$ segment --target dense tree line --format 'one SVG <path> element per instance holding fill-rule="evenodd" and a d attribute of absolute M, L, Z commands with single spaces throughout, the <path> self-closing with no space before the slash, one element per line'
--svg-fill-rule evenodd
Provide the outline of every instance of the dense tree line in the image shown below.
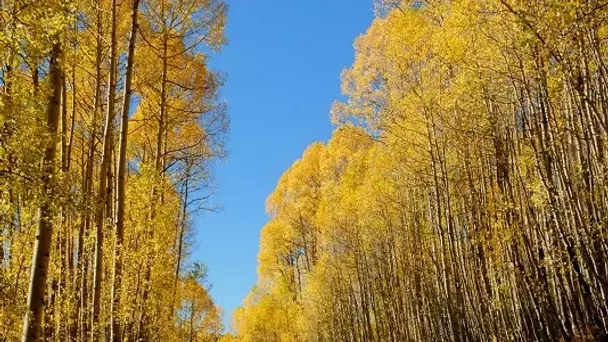
<path fill-rule="evenodd" d="M 394 341 L 539 341 L 604 340 L 608 332 L 608 160 L 607 149 L 608 99 L 608 2 L 598 0 L 431 0 L 423 1 L 383 1 L 371 28 L 355 42 L 356 62 L 343 73 L 343 91 L 347 99 L 334 105 L 331 115 L 338 126 L 328 144 L 314 143 L 283 175 L 267 203 L 270 220 L 262 230 L 259 257 L 259 281 L 234 317 L 234 341 Z"/>
<path fill-rule="evenodd" d="M 229 124 L 225 109 L 217 97 L 223 78 L 206 64 L 209 54 L 223 46 L 227 7 L 221 0 L 0 0 L 0 341 L 218 341 L 223 330 L 220 312 L 207 292 L 205 266 L 185 262 L 191 245 L 189 220 L 198 209 L 209 208 L 214 187 L 210 163 L 224 155 L 223 141 Z"/>

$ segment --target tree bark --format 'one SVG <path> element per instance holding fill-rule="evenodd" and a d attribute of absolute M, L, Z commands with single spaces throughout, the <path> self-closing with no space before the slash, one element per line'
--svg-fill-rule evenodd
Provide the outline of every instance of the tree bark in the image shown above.
<path fill-rule="evenodd" d="M 126 152 L 128 136 L 128 125 L 132 88 L 131 90 L 133 68 L 138 25 L 137 23 L 139 0 L 133 0 L 131 19 L 131 29 L 128 50 L 124 95 L 123 99 L 124 101 L 121 116 L 121 125 L 119 147 L 119 154 L 117 163 L 116 206 L 116 214 L 115 221 L 116 229 L 115 233 L 114 260 L 111 310 L 111 341 L 116 342 L 121 341 L 121 329 L 119 320 L 117 316 L 120 304 L 121 271 L 122 267 L 121 258 L 121 251 L 124 234 L 125 196 L 125 188 L 127 161 L 126 156 Z"/>
<path fill-rule="evenodd" d="M 52 92 L 49 96 L 46 116 L 48 132 L 52 139 L 47 144 L 42 162 L 43 180 L 43 185 L 46 196 L 39 208 L 38 219 L 38 224 L 31 268 L 30 281 L 27 301 L 28 311 L 24 318 L 22 338 L 22 342 L 34 342 L 40 339 L 40 328 L 45 305 L 46 293 L 45 293 L 52 233 L 52 210 L 50 197 L 55 176 L 54 162 L 56 150 L 55 136 L 57 132 L 60 112 L 62 71 L 59 61 L 61 50 L 61 44 L 57 41 L 52 48 L 49 64 L 49 79 L 52 86 Z"/>
<path fill-rule="evenodd" d="M 104 127 L 102 158 L 99 177 L 99 184 L 96 208 L 96 223 L 95 246 L 93 293 L 93 299 L 91 323 L 91 342 L 97 341 L 97 335 L 100 305 L 101 288 L 103 265 L 103 255 L 102 251 L 103 243 L 103 230 L 105 214 L 105 210 L 108 202 L 108 177 L 110 172 L 112 135 L 112 127 L 115 111 L 115 94 L 116 52 L 116 27 L 117 25 L 116 0 L 113 0 L 111 6 L 111 27 L 110 50 L 110 62 L 108 92 L 107 103 L 107 109 Z"/>

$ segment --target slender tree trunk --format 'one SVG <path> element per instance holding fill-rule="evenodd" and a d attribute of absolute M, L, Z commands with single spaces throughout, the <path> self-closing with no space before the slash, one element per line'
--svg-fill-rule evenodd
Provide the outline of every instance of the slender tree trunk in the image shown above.
<path fill-rule="evenodd" d="M 104 221 L 108 200 L 108 188 L 110 185 L 108 181 L 110 170 L 111 159 L 112 129 L 115 112 L 115 96 L 116 54 L 116 37 L 117 15 L 116 0 L 113 0 L 111 6 L 111 26 L 110 49 L 110 61 L 107 108 L 104 127 L 102 159 L 100 169 L 98 194 L 96 206 L 96 218 L 95 250 L 93 282 L 93 302 L 91 314 L 91 342 L 98 341 L 97 333 L 99 329 L 98 324 L 99 318 L 103 265 L 103 255 L 102 251 L 104 234 L 103 233 Z"/>
<path fill-rule="evenodd" d="M 167 56 L 168 46 L 168 32 L 166 27 L 163 27 L 163 38 L 162 67 L 161 77 L 160 110 L 157 135 L 155 159 L 154 166 L 158 182 L 162 184 L 164 168 L 163 143 L 163 138 L 165 129 L 166 111 L 166 96 L 167 76 L 168 60 Z M 142 305 L 142 309 L 137 324 L 136 337 L 139 338 L 142 332 L 142 328 L 147 319 L 145 309 L 146 304 L 150 287 L 151 267 L 149 252 L 146 256 L 145 267 L 145 279 L 143 284 Z M 151 195 L 151 203 L 149 215 L 149 224 L 151 224 L 155 216 L 155 206 L 157 199 L 157 191 L 158 187 L 156 182 L 152 184 Z M 154 237 L 154 230 L 149 227 L 147 232 L 149 241 L 152 241 Z M 163 1 L 161 8 L 161 16 L 165 17 L 165 5 Z"/>
<path fill-rule="evenodd" d="M 187 218 L 188 196 L 189 191 L 188 186 L 189 179 L 190 175 L 190 167 L 188 164 L 186 171 L 185 183 L 184 188 L 184 198 L 182 206 L 181 220 L 178 223 L 179 232 L 178 235 L 177 258 L 175 268 L 173 291 L 173 297 L 171 305 L 170 319 L 174 316 L 175 307 L 175 302 L 177 291 L 177 287 L 179 279 L 179 272 L 181 267 L 183 244 L 184 236 L 187 225 Z"/>
<path fill-rule="evenodd" d="M 124 234 L 125 196 L 125 186 L 127 166 L 127 161 L 126 154 L 128 135 L 128 123 L 132 90 L 131 87 L 138 25 L 137 21 L 138 17 L 138 12 L 139 0 L 133 0 L 131 18 L 131 29 L 129 41 L 126 72 L 126 76 L 123 101 L 124 100 L 121 116 L 121 125 L 119 147 L 119 154 L 117 163 L 116 206 L 116 216 L 115 221 L 116 229 L 115 233 L 114 260 L 111 311 L 111 341 L 116 342 L 121 341 L 121 329 L 120 322 L 117 316 L 120 304 L 121 272 L 122 268 L 121 251 Z"/>
<path fill-rule="evenodd" d="M 76 70 L 75 63 L 72 67 L 72 81 L 71 79 L 72 87 L 72 94 L 71 101 L 72 105 L 71 112 L 70 123 L 69 138 L 67 142 L 67 148 L 66 152 L 67 156 L 66 164 L 66 168 L 69 169 L 71 162 L 71 154 L 73 145 L 74 127 L 75 120 L 76 114 Z"/>
<path fill-rule="evenodd" d="M 45 304 L 46 296 L 45 292 L 52 232 L 52 216 L 51 201 L 47 196 L 39 208 L 38 219 L 38 224 L 32 262 L 29 288 L 27 301 L 28 311 L 24 318 L 22 338 L 22 342 L 37 342 L 40 338 L 40 331 Z M 54 162 L 56 151 L 56 145 L 54 138 L 57 132 L 60 112 L 61 90 L 62 71 L 59 62 L 59 58 L 61 54 L 61 46 L 58 42 L 53 45 L 49 66 L 49 79 L 52 86 L 52 92 L 49 96 L 47 111 L 47 130 L 52 140 L 48 142 L 43 159 L 42 164 L 44 192 L 48 196 L 52 195 L 52 188 L 55 176 Z"/>

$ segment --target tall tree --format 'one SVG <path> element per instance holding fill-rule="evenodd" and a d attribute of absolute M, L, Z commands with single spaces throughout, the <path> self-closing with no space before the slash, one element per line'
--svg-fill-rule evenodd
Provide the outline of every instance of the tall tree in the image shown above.
<path fill-rule="evenodd" d="M 108 73 L 108 89 L 107 93 L 105 122 L 103 127 L 102 148 L 102 153 L 95 216 L 95 248 L 93 276 L 93 302 L 91 316 L 91 341 L 95 341 L 99 338 L 97 333 L 101 328 L 98 326 L 101 301 L 103 263 L 103 255 L 102 251 L 104 242 L 104 235 L 105 215 L 109 211 L 108 206 L 112 185 L 110 180 L 111 166 L 111 158 L 113 139 L 113 129 L 115 113 L 116 70 L 117 48 L 117 10 L 116 0 L 112 0 L 111 5 L 110 52 L 109 61 L 110 65 Z"/>
<path fill-rule="evenodd" d="M 22 342 L 35 342 L 40 339 L 42 320 L 47 299 L 46 284 L 52 239 L 52 221 L 51 198 L 47 197 L 40 206 L 38 212 L 38 220 L 31 271 L 27 302 L 28 310 L 24 316 Z M 55 158 L 57 147 L 55 139 L 57 132 L 60 114 L 60 108 L 62 88 L 62 70 L 60 62 L 62 48 L 60 42 L 54 42 L 50 53 L 49 68 L 49 82 L 52 90 L 48 97 L 48 103 L 46 112 L 47 142 L 42 163 L 43 191 L 47 196 L 52 196 L 56 175 Z"/>
<path fill-rule="evenodd" d="M 116 206 L 114 255 L 111 313 L 111 340 L 117 342 L 122 340 L 119 318 L 117 318 L 117 309 L 120 304 L 121 273 L 122 269 L 120 254 L 124 237 L 125 211 L 125 186 L 127 161 L 126 156 L 128 133 L 128 127 L 132 88 L 132 78 L 135 55 L 135 47 L 137 39 L 138 21 L 139 0 L 133 0 L 131 12 L 131 28 L 127 56 L 126 75 L 121 116 L 121 122 L 119 146 L 119 155 L 117 163 Z"/>
<path fill-rule="evenodd" d="M 606 338 L 606 250 L 605 227 L 606 114 L 603 97 L 606 47 L 602 40 L 606 10 L 599 2 L 538 1 L 534 3 L 504 0 L 434 1 L 378 1 L 378 15 L 367 32 L 355 42 L 356 61 L 343 74 L 345 101 L 334 104 L 332 117 L 339 126 L 327 144 L 314 143 L 283 175 L 268 200 L 269 223 L 262 229 L 258 262 L 259 282 L 234 317 L 237 341 L 387 341 L 600 340 Z"/>
<path fill-rule="evenodd" d="M 169 36 L 171 49 L 167 55 L 167 101 L 164 107 L 167 119 L 163 129 L 163 157 L 167 161 L 161 175 L 139 153 L 148 145 L 141 137 L 152 131 L 155 138 L 158 130 L 148 115 L 143 122 L 139 113 L 159 113 L 161 105 L 151 97 L 158 93 L 145 80 L 154 80 L 163 63 L 157 57 L 143 63 L 137 55 L 150 54 L 149 45 L 140 33 L 149 31 L 153 2 L 96 1 L 92 2 L 1 0 L 0 8 L 0 341 L 82 341 L 132 338 L 138 329 L 153 340 L 175 341 L 184 336 L 213 340 L 219 338 L 221 327 L 214 325 L 214 329 L 192 329 L 179 319 L 193 293 L 184 285 L 190 264 L 189 226 L 179 217 L 191 217 L 213 194 L 212 161 L 223 156 L 223 138 L 228 127 L 224 106 L 218 101 L 219 77 L 206 65 L 212 51 L 194 49 L 186 36 Z M 178 18 L 190 25 L 209 14 L 207 4 L 224 5 L 219 1 L 172 2 L 167 0 L 166 6 L 187 14 Z M 222 19 L 212 25 L 205 19 L 204 27 L 213 27 L 215 36 L 223 37 L 225 10 L 223 6 Z M 195 286 L 205 294 L 207 312 L 219 312 L 202 284 Z M 185 178 L 188 183 L 188 206 L 182 203 Z M 198 327 L 201 310 L 196 309 L 192 327 Z M 157 22 L 176 20 L 169 12 Z M 120 121 L 120 135 L 115 134 L 116 121 Z M 193 73 L 181 73 L 181 63 Z M 150 198 L 151 188 L 156 188 L 155 201 Z M 200 40 L 198 48 L 212 41 Z M 185 172 L 185 164 L 191 165 L 191 172 Z M 149 318 L 139 324 L 139 315 Z M 141 301 L 145 292 L 149 299 Z M 208 319 L 219 324 L 219 319 Z"/>

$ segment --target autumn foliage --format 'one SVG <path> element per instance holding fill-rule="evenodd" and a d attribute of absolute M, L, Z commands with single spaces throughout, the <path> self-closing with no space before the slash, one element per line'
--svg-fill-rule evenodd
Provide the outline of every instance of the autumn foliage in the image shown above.
<path fill-rule="evenodd" d="M 258 283 L 233 318 L 236 341 L 393 341 L 558 341 L 606 339 L 608 331 L 608 161 L 607 156 L 608 86 L 607 52 L 608 8 L 603 1 L 564 0 L 431 0 L 427 1 L 388 1 L 378 4 L 378 15 L 367 32 L 355 41 L 356 61 L 342 76 L 345 101 L 335 103 L 331 115 L 338 127 L 328 143 L 314 143 L 283 175 L 267 203 L 270 220 L 261 232 Z"/>
<path fill-rule="evenodd" d="M 217 341 L 223 333 L 220 309 L 209 296 L 204 266 L 186 261 L 191 247 L 190 219 L 202 208 L 212 209 L 213 179 L 210 171 L 211 163 L 224 155 L 224 138 L 229 126 L 224 104 L 217 99 L 223 78 L 207 64 L 210 53 L 223 47 L 227 5 L 220 0 L 103 0 L 81 1 L 57 0 L 0 0 L 0 341 Z"/>

